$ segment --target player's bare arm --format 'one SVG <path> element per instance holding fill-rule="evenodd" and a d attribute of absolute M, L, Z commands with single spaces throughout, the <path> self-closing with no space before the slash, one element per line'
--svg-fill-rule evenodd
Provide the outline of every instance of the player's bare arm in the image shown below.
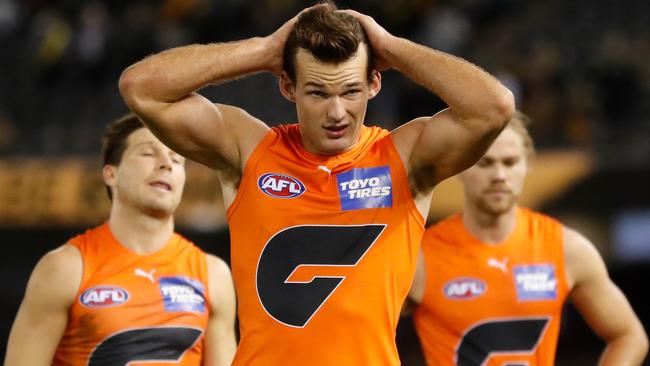
<path fill-rule="evenodd" d="M 419 118 L 396 130 L 393 136 L 398 149 L 406 163 L 415 195 L 427 195 L 438 182 L 469 167 L 482 155 L 504 126 L 514 112 L 514 100 L 511 92 L 495 78 L 478 67 L 460 58 L 419 45 L 403 38 L 393 36 L 375 22 L 372 18 L 354 11 L 347 10 L 360 21 L 366 32 L 378 60 L 377 69 L 394 68 L 440 97 L 448 104 L 449 108 L 431 117 Z"/>
<path fill-rule="evenodd" d="M 565 228 L 564 237 L 566 270 L 571 291 L 569 297 L 573 304 L 583 317 L 591 329 L 606 342 L 606 347 L 600 358 L 599 366 L 636 366 L 641 365 L 648 351 L 648 339 L 640 322 L 626 298 L 620 290 L 610 279 L 603 261 L 599 254 L 592 244 L 580 234 L 571 229 Z"/>
<path fill-rule="evenodd" d="M 258 37 L 236 42 L 204 45 L 192 45 L 171 49 L 151 56 L 131 66 L 124 71 L 119 82 L 120 92 L 129 106 L 165 144 L 186 157 L 218 170 L 232 170 L 240 175 L 247 157 L 269 129 L 266 125 L 240 108 L 213 103 L 195 92 L 208 85 L 217 84 L 256 73 L 268 71 L 280 75 L 284 45 L 296 18 L 292 18 L 268 37 Z"/>
<path fill-rule="evenodd" d="M 203 366 L 227 366 L 231 364 L 236 349 L 235 326 L 235 312 L 236 307 L 235 292 L 233 283 L 231 273 L 226 263 L 220 259 L 212 255 L 206 255 L 208 269 L 209 283 L 208 287 L 210 310 L 210 317 L 208 323 L 204 344 L 205 349 Z"/>
<path fill-rule="evenodd" d="M 21 304 L 10 334 L 4 366 L 47 366 L 51 365 L 57 347 L 66 327 L 68 319 L 68 309 L 74 300 L 81 281 L 82 269 L 81 255 L 77 249 L 70 245 L 66 245 L 45 255 L 36 266 L 30 277 L 24 298 Z"/>

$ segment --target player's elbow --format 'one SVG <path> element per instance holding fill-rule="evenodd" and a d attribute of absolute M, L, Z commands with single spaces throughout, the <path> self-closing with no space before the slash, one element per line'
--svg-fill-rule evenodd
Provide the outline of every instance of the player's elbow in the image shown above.
<path fill-rule="evenodd" d="M 132 66 L 123 71 L 120 77 L 118 86 L 121 95 L 127 105 L 133 110 L 139 110 L 140 101 L 144 99 L 143 91 L 147 89 L 141 75 Z"/>
<path fill-rule="evenodd" d="M 648 353 L 649 347 L 649 343 L 647 335 L 641 326 L 637 331 L 630 335 L 630 344 L 628 348 L 628 352 L 632 355 L 635 355 L 635 358 L 641 362 L 645 359 Z"/>
<path fill-rule="evenodd" d="M 606 343 L 607 341 L 608 348 L 616 348 L 620 351 L 625 350 L 624 352 L 628 354 L 632 358 L 639 361 L 645 359 L 650 346 L 648 337 L 641 323 L 637 320 L 629 323 L 625 330 L 621 332 L 617 335 L 609 338 L 604 336 Z"/>
<path fill-rule="evenodd" d="M 504 87 L 502 87 L 500 91 L 493 97 L 491 105 L 488 112 L 488 119 L 490 127 L 495 130 L 501 130 L 513 116 L 515 112 L 515 101 L 514 96 L 510 90 Z"/>

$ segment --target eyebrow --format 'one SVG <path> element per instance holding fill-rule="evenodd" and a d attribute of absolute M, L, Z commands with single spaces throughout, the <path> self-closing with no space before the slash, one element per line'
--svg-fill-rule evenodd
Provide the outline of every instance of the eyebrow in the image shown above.
<path fill-rule="evenodd" d="M 152 141 L 143 141 L 145 142 L 141 142 L 131 146 L 132 148 L 136 148 L 141 146 L 144 145 L 152 145 L 155 143 Z"/>
<path fill-rule="evenodd" d="M 309 81 L 305 83 L 305 87 L 311 86 L 314 87 L 319 88 L 323 88 L 326 86 L 325 84 L 312 81 Z M 357 81 L 356 81 L 344 84 L 344 87 L 349 88 L 360 87 L 361 83 Z"/>
<path fill-rule="evenodd" d="M 321 88 L 325 87 L 325 84 L 315 82 L 311 81 L 309 81 L 305 83 L 305 87 L 309 86 L 318 87 L 316 88 Z"/>
<path fill-rule="evenodd" d="M 343 86 L 350 88 L 356 87 L 360 87 L 361 85 L 361 83 L 359 82 L 350 82 L 352 83 L 348 83 Z"/>

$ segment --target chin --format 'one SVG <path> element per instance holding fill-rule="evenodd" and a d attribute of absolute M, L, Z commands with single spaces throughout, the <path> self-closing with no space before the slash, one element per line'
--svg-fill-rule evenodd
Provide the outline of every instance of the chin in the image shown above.
<path fill-rule="evenodd" d="M 494 216 L 498 216 L 506 213 L 510 211 L 514 206 L 514 202 L 510 200 L 501 201 L 497 202 L 491 201 L 485 201 L 483 200 L 479 202 L 479 206 L 481 209 L 483 211 Z"/>
<path fill-rule="evenodd" d="M 173 215 L 173 213 L 176 207 L 175 203 L 169 202 L 163 202 L 159 201 L 157 202 L 149 202 L 143 205 L 143 210 L 147 215 L 160 218 L 169 216 Z"/>
<path fill-rule="evenodd" d="M 351 148 L 353 145 L 348 138 L 340 138 L 342 139 L 330 140 L 326 141 L 322 146 L 321 152 L 322 151 L 327 154 L 331 154 L 332 155 L 341 153 Z"/>

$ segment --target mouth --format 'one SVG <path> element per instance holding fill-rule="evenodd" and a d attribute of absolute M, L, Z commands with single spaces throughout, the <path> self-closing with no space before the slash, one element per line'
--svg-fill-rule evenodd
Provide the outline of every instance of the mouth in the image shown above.
<path fill-rule="evenodd" d="M 512 194 L 512 192 L 508 189 L 490 189 L 485 191 L 485 194 L 491 196 L 503 196 Z"/>
<path fill-rule="evenodd" d="M 158 190 L 167 191 L 165 192 L 170 192 L 172 191 L 172 187 L 169 183 L 161 181 L 155 181 L 148 184 Z"/>
<path fill-rule="evenodd" d="M 334 138 L 334 139 L 342 137 L 345 135 L 347 130 L 349 126 L 348 124 L 344 124 L 340 125 L 334 125 L 326 126 L 322 127 L 326 130 L 326 135 L 330 138 Z"/>

